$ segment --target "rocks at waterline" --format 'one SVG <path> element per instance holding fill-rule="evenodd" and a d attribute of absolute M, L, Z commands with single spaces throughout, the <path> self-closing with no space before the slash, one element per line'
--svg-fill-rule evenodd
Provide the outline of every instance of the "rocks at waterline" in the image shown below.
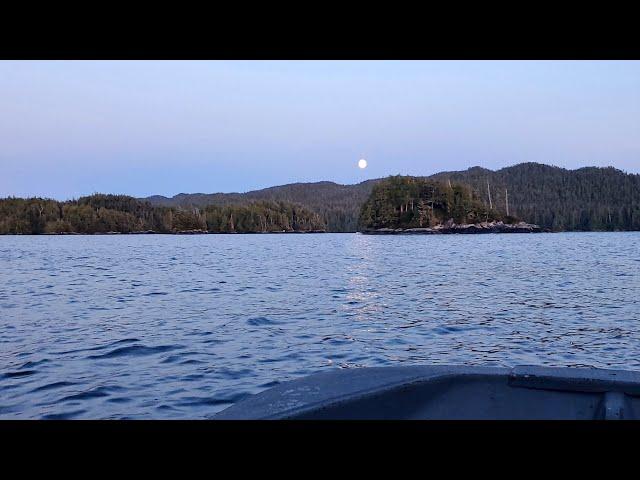
<path fill-rule="evenodd" d="M 397 229 L 386 228 L 376 229 L 365 229 L 360 232 L 364 234 L 472 234 L 495 233 L 541 233 L 546 231 L 537 225 L 524 222 L 520 222 L 512 224 L 506 224 L 501 221 L 476 223 L 474 224 L 457 224 L 450 220 L 448 222 L 428 228 L 419 228 Z"/>

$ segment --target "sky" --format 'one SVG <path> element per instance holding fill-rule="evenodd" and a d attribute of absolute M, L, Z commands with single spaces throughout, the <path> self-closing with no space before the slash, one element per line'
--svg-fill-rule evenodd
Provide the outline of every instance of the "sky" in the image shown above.
<path fill-rule="evenodd" d="M 286 183 L 328 180 L 348 184 L 394 174 L 423 175 L 478 166 L 494 169 L 529 161 L 572 168 L 587 166 L 612 166 L 631 173 L 640 173 L 640 61 L 0 61 L 0 196 L 42 196 L 63 200 L 97 192 L 146 196 L 156 194 L 170 196 L 180 193 L 242 192 Z M 356 164 L 362 156 L 369 162 L 363 171 Z"/>

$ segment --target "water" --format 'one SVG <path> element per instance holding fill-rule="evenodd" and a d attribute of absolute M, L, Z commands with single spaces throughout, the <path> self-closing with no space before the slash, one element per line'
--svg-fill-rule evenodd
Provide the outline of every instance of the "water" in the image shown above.
<path fill-rule="evenodd" d="M 329 369 L 408 364 L 462 364 L 511 366 L 522 364 L 640 369 L 640 233 L 601 233 L 415 236 L 368 236 L 352 234 L 157 236 L 0 236 L 0 418 L 206 418 L 246 396 L 286 380 Z"/>

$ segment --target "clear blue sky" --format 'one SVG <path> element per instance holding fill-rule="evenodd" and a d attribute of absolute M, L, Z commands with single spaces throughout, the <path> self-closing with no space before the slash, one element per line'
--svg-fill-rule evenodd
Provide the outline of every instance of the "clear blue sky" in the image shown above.
<path fill-rule="evenodd" d="M 287 61 L 283 62 L 251 61 L 71 61 L 0 61 L 0 196 L 44 196 L 65 199 L 95 192 L 123 193 L 138 196 L 192 192 L 244 191 L 291 182 L 329 180 L 347 184 L 396 173 L 421 175 L 478 165 L 494 169 L 530 160 L 570 168 L 611 165 L 630 172 L 640 172 L 640 62 L 387 61 L 355 62 Z M 355 163 L 364 154 L 370 166 L 362 172 Z"/>

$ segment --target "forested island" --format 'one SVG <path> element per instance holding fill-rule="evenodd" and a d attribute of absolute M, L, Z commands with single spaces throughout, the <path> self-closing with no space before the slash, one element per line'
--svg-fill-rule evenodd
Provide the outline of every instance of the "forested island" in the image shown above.
<path fill-rule="evenodd" d="M 467 185 L 408 176 L 392 176 L 375 185 L 369 198 L 362 207 L 359 223 L 362 232 L 372 234 L 391 234 L 400 233 L 423 234 L 466 233 L 520 233 L 541 231 L 540 227 L 520 221 L 514 216 L 503 214 L 485 205 L 480 199 L 477 192 Z"/>
<path fill-rule="evenodd" d="M 526 225 L 537 225 L 544 231 L 611 231 L 640 230 L 640 175 L 626 173 L 611 167 L 605 168 L 588 167 L 572 170 L 534 163 L 524 163 L 494 171 L 475 166 L 465 171 L 443 172 L 427 177 L 396 177 L 369 180 L 353 185 L 341 185 L 331 182 L 299 183 L 279 186 L 243 193 L 181 194 L 170 198 L 158 196 L 137 199 L 129 196 L 96 194 L 67 201 L 38 198 L 0 198 L 0 234 L 129 233 L 151 232 L 162 233 L 248 233 L 325 231 L 330 232 L 350 232 L 385 229 L 394 230 L 432 229 L 444 234 L 453 227 L 456 233 L 482 233 L 488 231 L 531 231 Z M 388 205 L 383 205 L 381 195 L 388 195 Z M 388 215 L 396 208 L 397 218 Z"/>
<path fill-rule="evenodd" d="M 74 234 L 141 233 L 291 233 L 324 232 L 326 228 L 319 215 L 302 206 L 291 203 L 271 201 L 258 201 L 241 205 L 211 206 L 189 209 L 153 206 L 148 202 L 122 195 L 95 194 L 75 200 L 60 202 L 51 199 L 31 198 L 27 199 L 13 198 L 0 199 L 0 234 Z"/>

